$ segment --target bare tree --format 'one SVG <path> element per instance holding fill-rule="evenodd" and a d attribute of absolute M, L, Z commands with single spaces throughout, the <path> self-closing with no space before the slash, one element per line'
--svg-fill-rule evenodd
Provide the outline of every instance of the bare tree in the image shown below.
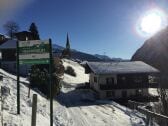
<path fill-rule="evenodd" d="M 7 22 L 3 25 L 4 29 L 11 38 L 11 39 L 14 38 L 14 33 L 18 32 L 19 28 L 19 26 L 16 22 L 12 21 L 9 21 Z"/>

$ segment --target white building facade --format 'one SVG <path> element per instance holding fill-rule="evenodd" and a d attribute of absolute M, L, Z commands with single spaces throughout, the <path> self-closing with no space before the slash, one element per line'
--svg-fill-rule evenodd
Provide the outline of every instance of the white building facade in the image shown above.
<path fill-rule="evenodd" d="M 102 100 L 104 98 L 117 99 L 121 99 L 134 98 L 139 96 L 143 96 L 144 97 L 149 96 L 148 89 L 149 88 L 157 88 L 159 83 L 155 80 L 151 81 L 150 77 L 156 78 L 155 74 L 156 75 L 158 76 L 159 72 L 158 70 L 142 62 L 138 61 L 133 61 L 135 62 L 107 62 L 109 63 L 101 62 L 88 62 L 86 66 L 86 70 L 85 72 L 90 74 L 90 87 L 97 92 L 99 96 Z"/>

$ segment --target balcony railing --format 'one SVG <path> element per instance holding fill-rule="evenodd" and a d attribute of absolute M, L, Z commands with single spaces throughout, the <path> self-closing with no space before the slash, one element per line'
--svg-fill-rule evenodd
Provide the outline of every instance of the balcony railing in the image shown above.
<path fill-rule="evenodd" d="M 129 89 L 144 88 L 158 88 L 159 84 L 157 83 L 151 83 L 153 84 L 147 83 L 139 84 L 133 83 L 135 84 L 100 84 L 99 86 L 101 90 L 105 90 L 120 89 Z"/>

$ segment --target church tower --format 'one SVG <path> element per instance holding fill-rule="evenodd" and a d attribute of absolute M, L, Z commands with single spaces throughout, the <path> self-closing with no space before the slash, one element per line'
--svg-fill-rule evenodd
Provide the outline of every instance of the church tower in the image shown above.
<path fill-rule="evenodd" d="M 66 48 L 68 50 L 70 50 L 70 45 L 68 33 L 67 34 L 67 35 Z"/>

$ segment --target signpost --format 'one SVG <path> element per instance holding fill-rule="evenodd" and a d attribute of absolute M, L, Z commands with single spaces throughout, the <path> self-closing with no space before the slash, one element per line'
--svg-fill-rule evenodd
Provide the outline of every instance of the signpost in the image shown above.
<path fill-rule="evenodd" d="M 49 45 L 50 49 L 49 48 L 50 52 L 50 63 L 49 67 L 50 79 L 49 78 L 50 82 L 50 126 L 53 126 L 53 90 L 52 77 L 52 44 L 51 39 L 49 39 L 49 43 L 50 47 Z"/>
<path fill-rule="evenodd" d="M 50 126 L 53 126 L 53 92 L 52 75 L 52 44 L 51 39 L 45 41 L 41 40 L 37 40 L 19 41 L 17 43 L 17 113 L 20 114 L 20 93 L 19 76 L 19 65 L 26 64 L 49 64 L 49 69 L 50 79 L 49 84 L 50 82 Z"/>
<path fill-rule="evenodd" d="M 19 43 L 17 40 L 17 48 L 16 52 L 17 56 L 16 57 L 17 65 L 16 63 L 17 71 L 17 114 L 20 114 L 20 87 L 19 80 L 20 82 L 19 74 L 20 74 L 19 70 L 20 72 L 19 67 L 20 69 L 19 64 Z"/>
<path fill-rule="evenodd" d="M 48 40 L 46 41 L 36 40 L 33 40 L 29 41 L 20 41 L 19 44 L 19 64 L 49 64 L 50 58 L 50 45 Z"/>

